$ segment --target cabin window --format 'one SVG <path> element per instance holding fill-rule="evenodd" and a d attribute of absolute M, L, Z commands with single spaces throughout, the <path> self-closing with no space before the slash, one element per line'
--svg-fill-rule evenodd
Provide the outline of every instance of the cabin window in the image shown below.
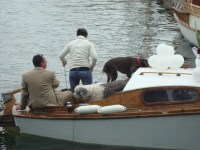
<path fill-rule="evenodd" d="M 147 91 L 146 91 L 143 96 L 145 102 L 148 103 L 166 102 L 188 102 L 196 100 L 198 97 L 198 92 L 196 90 L 190 89 L 162 89 L 159 90 Z"/>

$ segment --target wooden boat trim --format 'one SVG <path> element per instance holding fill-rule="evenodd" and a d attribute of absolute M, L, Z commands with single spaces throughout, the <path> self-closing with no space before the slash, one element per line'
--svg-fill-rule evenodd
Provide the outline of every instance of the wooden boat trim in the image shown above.
<path fill-rule="evenodd" d="M 142 72 L 138 75 L 151 74 L 156 74 L 160 75 L 167 74 L 173 74 L 177 76 L 186 75 L 193 75 L 190 73 L 178 73 L 164 72 Z"/>
<path fill-rule="evenodd" d="M 195 16 L 200 17 L 200 6 L 192 4 L 193 3 L 185 2 L 185 6 L 184 10 Z"/>
<path fill-rule="evenodd" d="M 18 115 L 14 115 L 15 117 L 31 119 L 41 119 L 60 120 L 85 120 L 96 119 L 94 120 L 103 119 L 118 119 L 129 118 L 148 117 L 170 116 L 184 115 L 199 114 L 200 112 L 200 108 L 191 108 L 193 109 L 184 108 L 180 107 L 173 110 L 169 110 L 167 108 L 165 111 L 161 110 L 159 112 L 159 109 L 155 111 L 150 111 L 139 109 L 134 111 L 130 111 L 118 113 L 108 114 L 104 115 L 96 113 L 90 114 L 79 115 L 74 113 L 72 114 L 63 113 L 61 114 L 49 114 L 51 113 L 43 114 L 38 114 L 27 112 L 29 113 L 21 113 Z"/>
<path fill-rule="evenodd" d="M 192 32 L 196 32 L 196 29 L 190 27 L 188 23 L 189 21 L 189 13 L 183 13 L 185 14 L 178 12 L 176 9 L 174 12 L 174 17 L 177 22 L 188 29 L 194 31 Z"/>

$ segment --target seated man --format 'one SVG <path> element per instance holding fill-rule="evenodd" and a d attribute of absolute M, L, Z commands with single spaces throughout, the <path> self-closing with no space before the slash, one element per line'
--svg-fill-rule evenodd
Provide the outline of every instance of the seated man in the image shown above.
<path fill-rule="evenodd" d="M 42 55 L 38 54 L 33 57 L 33 63 L 35 67 L 33 70 L 24 73 L 23 72 L 21 86 L 22 84 L 21 94 L 21 98 L 20 105 L 18 105 L 16 109 L 19 110 L 24 110 L 27 105 L 30 109 L 39 108 L 43 108 L 47 106 L 63 106 L 67 101 L 71 100 L 72 96 L 73 95 L 71 91 L 65 91 L 63 92 L 54 90 L 59 86 L 59 81 L 56 79 L 55 72 L 47 70 L 46 71 L 47 63 L 46 58 Z"/>

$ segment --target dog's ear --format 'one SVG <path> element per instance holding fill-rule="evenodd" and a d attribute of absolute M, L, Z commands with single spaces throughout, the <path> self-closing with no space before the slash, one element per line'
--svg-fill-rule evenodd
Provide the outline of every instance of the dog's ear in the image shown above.
<path fill-rule="evenodd" d="M 144 59 L 142 59 L 141 62 L 141 66 L 144 67 L 149 67 L 148 60 Z"/>

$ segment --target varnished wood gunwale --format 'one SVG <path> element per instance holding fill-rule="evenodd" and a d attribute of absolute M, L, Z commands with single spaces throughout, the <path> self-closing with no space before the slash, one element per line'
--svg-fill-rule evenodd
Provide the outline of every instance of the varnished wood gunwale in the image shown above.
<path fill-rule="evenodd" d="M 185 8 L 184 6 L 183 10 L 179 10 L 175 8 L 173 8 L 174 10 L 174 12 L 178 18 L 176 20 L 176 16 L 175 19 L 176 21 L 183 26 L 195 32 L 196 32 L 196 29 L 195 29 L 191 27 L 190 27 L 189 23 L 189 19 L 190 15 L 191 15 L 195 16 L 199 18 L 200 16 L 200 6 L 192 4 L 189 2 L 185 2 Z"/>
<path fill-rule="evenodd" d="M 193 28 L 189 26 L 189 15 L 191 14 L 187 13 L 182 13 L 181 11 L 181 13 L 177 11 L 174 11 L 174 12 L 177 17 L 175 17 L 175 19 L 177 22 L 178 23 L 185 27 L 186 28 L 194 32 L 196 32 L 196 29 Z"/>
<path fill-rule="evenodd" d="M 76 120 L 99 119 L 118 119 L 129 118 L 148 117 L 156 117 L 163 116 L 161 117 L 167 116 L 171 116 L 186 115 L 199 114 L 200 116 L 200 108 L 194 108 L 190 109 L 184 108 L 178 108 L 172 110 L 166 109 L 164 112 L 163 110 L 151 111 L 144 110 L 140 111 L 139 110 L 135 111 L 130 111 L 119 113 L 108 114 L 104 115 L 96 113 L 91 114 L 87 114 L 81 115 L 73 113 L 74 114 L 69 114 L 65 113 L 59 114 L 56 113 L 52 114 L 48 114 L 50 113 L 44 114 L 26 113 L 20 113 L 19 115 L 15 115 L 13 116 L 21 118 L 37 119 L 41 119 L 60 120 Z"/>
<path fill-rule="evenodd" d="M 187 3 L 192 4 L 198 6 L 200 6 L 200 1 L 198 0 L 185 0 Z"/>

